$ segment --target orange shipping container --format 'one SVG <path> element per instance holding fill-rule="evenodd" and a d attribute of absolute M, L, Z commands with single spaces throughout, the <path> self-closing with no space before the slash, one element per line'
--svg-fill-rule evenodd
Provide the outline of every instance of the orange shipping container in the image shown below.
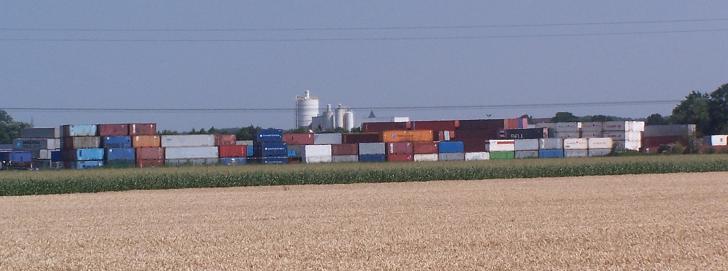
<path fill-rule="evenodd" d="M 161 140 L 160 136 L 154 135 L 141 135 L 137 136 L 132 136 L 132 144 L 134 148 L 147 147 L 160 147 L 161 145 Z"/>
<path fill-rule="evenodd" d="M 433 141 L 433 132 L 430 130 L 391 130 L 382 132 L 382 141 L 386 143 L 397 142 L 420 142 Z"/>

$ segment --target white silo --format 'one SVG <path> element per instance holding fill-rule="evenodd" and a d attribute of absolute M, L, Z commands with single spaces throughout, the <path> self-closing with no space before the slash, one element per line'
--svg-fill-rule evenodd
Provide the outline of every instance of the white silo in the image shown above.
<path fill-rule="evenodd" d="M 318 97 L 310 96 L 310 90 L 304 90 L 304 96 L 296 96 L 296 128 L 309 128 L 312 122 L 312 118 L 319 115 L 319 101 Z"/>
<path fill-rule="evenodd" d="M 344 114 L 343 128 L 347 131 L 351 131 L 354 127 L 354 112 L 350 110 L 347 110 Z"/>
<path fill-rule="evenodd" d="M 338 104 L 338 105 L 335 111 L 335 118 L 334 125 L 335 123 L 335 128 L 344 128 L 344 121 L 345 116 L 344 116 L 347 110 L 342 104 Z"/>
<path fill-rule="evenodd" d="M 333 130 L 335 127 L 335 115 L 333 111 L 332 112 L 332 108 L 331 104 L 327 104 L 327 108 L 323 115 L 324 117 L 325 122 L 324 129 L 327 130 Z"/>

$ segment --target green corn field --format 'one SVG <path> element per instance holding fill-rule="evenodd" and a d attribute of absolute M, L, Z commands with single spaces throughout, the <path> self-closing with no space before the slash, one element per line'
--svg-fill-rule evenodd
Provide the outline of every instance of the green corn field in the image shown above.
<path fill-rule="evenodd" d="M 0 196 L 7 196 L 98 192 L 111 191 L 189 188 L 314 184 L 336 184 L 421 181 L 442 180 L 469 180 L 607 175 L 690 172 L 728 171 L 728 155 L 722 154 L 713 155 L 694 155 L 615 157 L 568 159 L 545 159 L 480 161 L 397 163 L 357 163 L 345 164 L 210 166 L 137 169 L 133 168 L 44 171 L 14 171 L 0 172 Z"/>

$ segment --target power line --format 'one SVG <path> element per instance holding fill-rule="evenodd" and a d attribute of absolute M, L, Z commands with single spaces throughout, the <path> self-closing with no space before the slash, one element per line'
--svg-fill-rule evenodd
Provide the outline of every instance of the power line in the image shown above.
<path fill-rule="evenodd" d="M 392 106 L 348 107 L 352 110 L 363 111 L 367 110 L 390 111 L 415 111 L 422 110 L 445 111 L 492 109 L 525 108 L 532 108 L 577 107 L 589 106 L 600 107 L 625 106 L 638 106 L 664 104 L 677 104 L 681 100 L 643 100 L 639 101 L 613 101 L 591 102 L 549 103 L 517 104 L 470 105 L 443 105 L 421 106 Z M 133 113 L 147 113 L 151 112 L 160 113 L 230 113 L 259 112 L 263 113 L 270 112 L 284 112 L 286 113 L 295 112 L 296 108 L 280 107 L 254 108 L 124 108 L 102 107 L 0 107 L 0 109 L 8 111 L 43 112 L 103 112 L 118 113 L 122 112 Z M 320 107 L 321 111 L 326 107 Z"/>
<path fill-rule="evenodd" d="M 728 18 L 705 18 L 703 19 L 682 19 L 660 20 L 636 20 L 614 21 L 577 22 L 555 23 L 513 24 L 480 24 L 458 25 L 431 25 L 360 27 L 279 27 L 223 28 L 45 28 L 39 27 L 35 28 L 7 27 L 0 28 L 0 31 L 13 32 L 267 32 L 288 32 L 311 31 L 359 31 L 382 30 L 429 30 L 452 29 L 475 29 L 498 28 L 536 28 L 578 26 L 630 25 L 689 23 L 720 22 L 727 22 Z"/>
<path fill-rule="evenodd" d="M 648 35 L 671 34 L 694 33 L 707 33 L 728 32 L 728 28 L 712 28 L 710 29 L 672 30 L 656 31 L 607 32 L 581 33 L 547 34 L 481 35 L 441 36 L 411 36 L 389 37 L 362 37 L 340 38 L 333 37 L 325 38 L 291 38 L 269 39 L 107 39 L 85 38 L 0 38 L 0 42 L 113 42 L 136 43 L 142 42 L 159 43 L 196 43 L 203 42 L 246 43 L 269 42 L 302 42 L 371 41 L 423 41 L 446 40 L 477 40 L 500 39 L 541 38 L 568 37 L 588 37 L 611 36 L 629 36 Z"/>

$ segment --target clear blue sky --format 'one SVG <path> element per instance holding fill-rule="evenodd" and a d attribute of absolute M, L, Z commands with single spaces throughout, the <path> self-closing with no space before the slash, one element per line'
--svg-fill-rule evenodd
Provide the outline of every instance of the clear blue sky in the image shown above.
<path fill-rule="evenodd" d="M 692 90 L 711 91 L 728 80 L 728 32 L 621 36 L 557 37 L 464 40 L 280 42 L 229 43 L 211 42 L 0 42 L 0 106 L 36 107 L 293 107 L 294 96 L 308 88 L 325 103 L 365 106 L 503 104 L 679 99 Z M 0 3 L 0 28 L 240 28 L 347 27 L 500 24 L 528 24 L 615 21 L 693 19 L 727 17 L 728 1 L 687 1 L 665 0 L 637 1 L 409 1 L 4 1 Z M 244 32 L 240 33 L 138 32 L 28 32 L 0 31 L 0 38 L 178 39 L 247 39 L 493 35 L 517 35 L 679 30 L 728 27 L 728 21 L 703 23 L 477 29 L 461 30 Z M 295 123 L 293 113 L 160 114 L 156 113 L 74 113 L 10 112 L 16 118 L 27 122 L 32 116 L 37 126 L 53 126 L 65 123 L 156 121 L 163 128 L 180 129 L 237 126 L 251 124 L 289 128 Z M 378 115 L 405 115 L 421 119 L 470 118 L 482 116 L 509 117 L 524 113 L 551 117 L 557 108 L 493 110 L 382 112 Z M 641 118 L 652 112 L 669 113 L 673 105 L 562 108 L 578 114 L 609 114 Z M 358 119 L 368 112 L 357 112 Z"/>

